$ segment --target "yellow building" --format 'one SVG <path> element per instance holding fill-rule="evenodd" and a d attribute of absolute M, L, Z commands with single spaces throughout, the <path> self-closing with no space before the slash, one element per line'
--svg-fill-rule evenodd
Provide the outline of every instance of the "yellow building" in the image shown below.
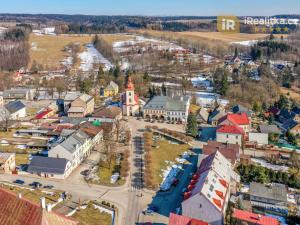
<path fill-rule="evenodd" d="M 119 88 L 117 84 L 115 82 L 111 81 L 109 85 L 104 89 L 104 94 L 103 92 L 104 97 L 109 97 L 116 96 L 119 92 Z"/>

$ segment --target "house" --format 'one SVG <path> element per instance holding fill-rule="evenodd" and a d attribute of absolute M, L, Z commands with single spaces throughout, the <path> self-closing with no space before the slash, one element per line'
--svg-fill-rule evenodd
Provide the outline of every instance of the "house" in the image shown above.
<path fill-rule="evenodd" d="M 114 82 L 112 80 L 106 88 L 104 88 L 103 92 L 103 96 L 106 97 L 111 97 L 116 96 L 119 92 L 119 86 Z"/>
<path fill-rule="evenodd" d="M 71 101 L 71 106 L 68 110 L 68 117 L 84 117 L 93 113 L 94 109 L 94 98 L 91 96 L 86 94 L 82 94 L 72 102 Z"/>
<path fill-rule="evenodd" d="M 246 113 L 248 117 L 251 117 L 253 113 L 252 111 L 240 105 L 237 105 L 233 106 L 231 111 L 235 114 Z"/>
<path fill-rule="evenodd" d="M 64 97 L 63 102 L 64 100 L 64 109 L 66 113 L 70 107 L 72 102 L 80 96 L 82 94 L 78 91 L 74 92 L 67 92 L 65 96 Z"/>
<path fill-rule="evenodd" d="M 10 119 L 14 120 L 18 120 L 18 119 L 26 117 L 26 106 L 19 100 L 11 102 L 10 102 L 6 104 L 4 106 L 9 113 L 10 115 Z"/>
<path fill-rule="evenodd" d="M 242 146 L 244 134 L 244 130 L 241 128 L 237 126 L 229 125 L 223 125 L 219 127 L 218 128 L 216 132 L 216 140 L 217 142 L 233 144 L 237 144 L 240 146 Z"/>
<path fill-rule="evenodd" d="M 184 199 L 182 203 L 182 215 L 188 217 L 198 219 L 206 222 L 212 225 L 220 225 L 224 224 L 224 219 L 230 195 L 230 185 L 236 182 L 239 182 L 240 178 L 232 169 L 232 164 L 218 151 L 203 159 L 197 171 L 184 194 Z"/>
<path fill-rule="evenodd" d="M 125 91 L 125 92 L 121 94 L 122 106 L 122 111 L 124 116 L 133 116 L 135 115 L 140 114 L 140 107 L 138 94 L 137 96 L 134 91 L 134 86 L 131 77 L 129 76 L 126 84 Z"/>
<path fill-rule="evenodd" d="M 203 145 L 202 154 L 209 155 L 214 153 L 217 151 L 218 151 L 228 160 L 234 165 L 239 158 L 240 150 L 240 146 L 237 144 L 226 144 L 215 141 L 208 141 L 206 145 Z"/>
<path fill-rule="evenodd" d="M 208 122 L 209 114 L 207 110 L 203 107 L 199 110 L 199 111 L 196 116 L 197 118 L 197 122 L 200 124 L 206 123 L 205 124 Z"/>
<path fill-rule="evenodd" d="M 215 109 L 215 110 L 210 113 L 212 114 L 210 114 L 208 119 L 208 123 L 215 126 L 219 124 L 218 123 L 219 119 L 225 116 L 226 114 L 223 110 L 217 109 Z"/>
<path fill-rule="evenodd" d="M 287 189 L 285 185 L 281 184 L 273 183 L 269 186 L 265 186 L 264 184 L 254 182 L 250 182 L 250 200 L 252 205 L 255 206 L 262 207 L 269 210 L 276 209 L 280 210 L 283 212 L 287 212 Z"/>
<path fill-rule="evenodd" d="M 289 119 L 287 119 L 282 122 L 284 123 L 279 124 L 279 127 L 283 133 L 287 132 L 287 131 L 291 130 L 295 127 L 296 127 L 298 123 L 293 119 L 291 118 Z M 298 128 L 294 129 L 294 132 L 298 131 L 297 130 L 297 129 Z"/>
<path fill-rule="evenodd" d="M 219 119 L 218 124 L 219 125 L 228 125 L 237 126 L 243 129 L 245 133 L 248 133 L 250 131 L 251 123 L 251 122 L 248 116 L 245 112 L 241 112 L 243 113 L 232 114 L 234 113 L 229 113 L 223 117 Z"/>
<path fill-rule="evenodd" d="M 259 145 L 268 145 L 269 136 L 268 133 L 263 133 L 253 132 L 249 132 L 248 138 L 249 140 L 249 142 L 255 143 Z"/>
<path fill-rule="evenodd" d="M 243 210 L 235 209 L 234 210 L 232 216 L 238 223 L 239 224 L 258 225 L 278 225 L 280 224 L 278 220 L 275 218 L 258 214 Z"/>
<path fill-rule="evenodd" d="M 122 119 L 122 112 L 121 108 L 114 106 L 109 106 L 111 107 L 102 108 L 95 110 L 95 111 L 92 116 L 92 120 L 97 120 L 105 122 L 111 122 L 118 121 Z"/>
<path fill-rule="evenodd" d="M 12 88 L 8 90 L 4 90 L 3 93 L 3 98 L 7 100 L 16 100 L 20 99 L 25 100 L 33 100 L 35 96 L 36 92 L 36 90 L 28 88 L 21 88 L 17 87 L 19 88 Z"/>
<path fill-rule="evenodd" d="M 209 225 L 209 224 L 203 221 L 197 219 L 186 217 L 188 216 L 178 215 L 170 212 L 169 223 L 168 225 Z"/>
<path fill-rule="evenodd" d="M 48 224 L 54 225 L 52 224 L 74 225 L 78 225 L 79 223 L 71 218 L 65 216 L 52 211 L 50 204 L 46 205 L 45 198 L 41 198 L 39 205 L 28 200 L 22 197 L 22 194 L 16 194 L 7 190 L 0 188 L 0 200 L 1 198 L 0 205 L 0 225 L 44 225 Z"/>
<path fill-rule="evenodd" d="M 38 156 L 34 156 L 31 161 L 28 167 L 27 172 L 38 175 L 42 177 L 48 178 L 63 179 L 67 178 L 70 174 L 72 172 L 71 163 L 69 160 L 62 158 L 44 157 Z"/>
<path fill-rule="evenodd" d="M 15 160 L 15 153 L 6 153 L 0 152 L 0 173 L 2 172 L 7 173 L 12 172 L 14 170 L 16 165 Z"/>
<path fill-rule="evenodd" d="M 173 98 L 166 96 L 155 96 L 144 106 L 143 110 L 143 114 L 144 118 L 148 118 L 161 119 L 172 121 L 177 121 L 186 122 L 187 120 L 190 104 L 190 97 L 186 96 L 182 97 L 173 97 Z"/>
<path fill-rule="evenodd" d="M 299 136 L 300 132 L 300 124 L 299 123 L 297 124 L 290 129 L 289 131 L 293 134 L 297 136 Z"/>

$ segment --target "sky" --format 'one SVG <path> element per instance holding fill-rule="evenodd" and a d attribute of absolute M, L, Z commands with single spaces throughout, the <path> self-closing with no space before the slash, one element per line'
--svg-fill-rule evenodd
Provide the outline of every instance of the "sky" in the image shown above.
<path fill-rule="evenodd" d="M 235 15 L 240 16 L 252 15 L 253 16 L 269 16 L 277 14 L 300 14 L 300 0 L 0 0 L 0 13 L 28 13 L 35 14 L 39 13 L 58 14 L 76 14 L 99 15 L 134 15 L 169 16 L 181 15 L 192 16 L 190 15 L 199 16 Z"/>

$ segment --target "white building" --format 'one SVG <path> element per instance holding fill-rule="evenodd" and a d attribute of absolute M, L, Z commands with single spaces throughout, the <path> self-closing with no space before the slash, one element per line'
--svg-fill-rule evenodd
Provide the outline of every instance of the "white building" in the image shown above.
<path fill-rule="evenodd" d="M 229 161 L 218 151 L 203 159 L 196 174 L 188 187 L 188 191 L 184 195 L 184 200 L 182 203 L 182 215 L 192 218 L 202 220 L 212 225 L 220 225 L 224 224 L 224 218 L 230 195 L 230 188 L 232 183 L 239 182 L 240 178 L 233 170 Z"/>
<path fill-rule="evenodd" d="M 250 132 L 249 135 L 249 142 L 253 142 L 259 145 L 268 145 L 268 134 L 266 133 Z"/>
<path fill-rule="evenodd" d="M 165 119 L 163 120 L 180 121 L 185 122 L 187 121 L 189 106 L 190 108 L 190 99 L 188 96 L 180 97 L 176 97 L 172 98 L 167 96 L 154 96 L 143 108 L 143 116 L 146 118 Z"/>
<path fill-rule="evenodd" d="M 140 113 L 140 108 L 139 99 L 137 95 L 136 95 L 134 91 L 134 86 L 130 76 L 128 79 L 126 86 L 125 92 L 121 94 L 122 104 L 122 111 L 124 116 L 132 116 L 136 115 Z"/>
<path fill-rule="evenodd" d="M 240 146 L 242 146 L 243 141 L 244 133 L 243 129 L 237 126 L 227 125 L 223 125 L 218 128 L 216 132 L 216 140 L 217 142 L 233 144 L 237 144 Z"/>

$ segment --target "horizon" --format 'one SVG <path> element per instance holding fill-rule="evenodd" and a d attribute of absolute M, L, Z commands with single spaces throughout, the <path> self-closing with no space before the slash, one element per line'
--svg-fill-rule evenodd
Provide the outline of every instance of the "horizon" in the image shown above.
<path fill-rule="evenodd" d="M 278 0 L 266 0 L 262 2 L 261 0 L 252 0 L 250 5 L 248 0 L 241 0 L 237 2 L 234 0 L 228 0 L 221 2 L 217 2 L 209 0 L 197 1 L 199 0 L 186 0 L 185 2 L 178 0 L 165 0 L 163 3 L 156 0 L 149 2 L 134 0 L 116 0 L 113 2 L 98 0 L 87 0 L 83 2 L 80 0 L 66 0 L 62 1 L 58 0 L 46 1 L 29 0 L 25 1 L 21 0 L 12 0 L 1 4 L 0 14 L 30 14 L 34 15 L 39 14 L 50 14 L 73 15 L 106 16 L 146 16 L 161 17 L 184 16 L 215 16 L 219 15 L 256 16 L 290 15 L 300 15 L 300 5 L 298 0 L 288 0 L 284 1 Z"/>

